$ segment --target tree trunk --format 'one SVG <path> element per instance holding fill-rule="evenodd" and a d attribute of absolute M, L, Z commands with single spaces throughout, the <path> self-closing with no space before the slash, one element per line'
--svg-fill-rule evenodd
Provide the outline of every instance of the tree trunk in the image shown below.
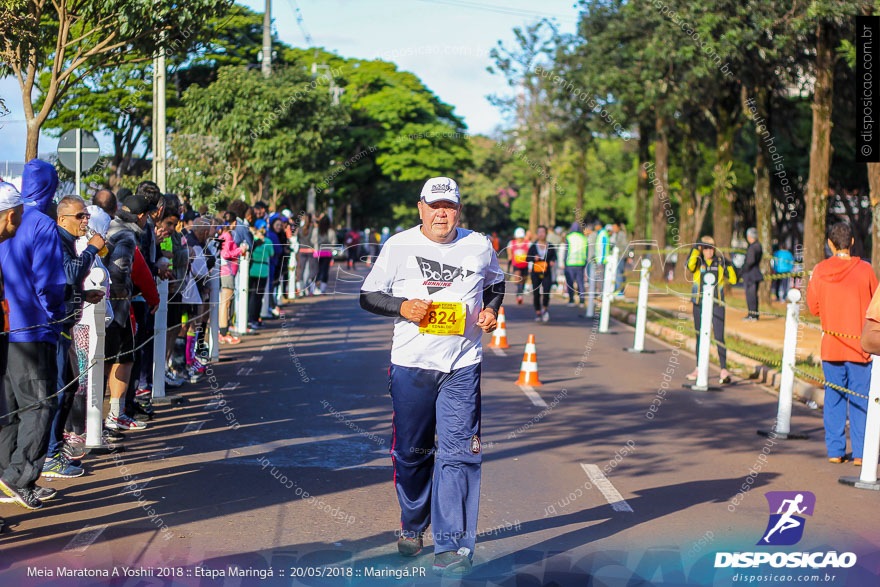
<path fill-rule="evenodd" d="M 541 181 L 539 195 L 539 220 L 538 225 L 548 226 L 550 213 L 550 194 L 552 190 L 552 186 L 546 181 Z"/>
<path fill-rule="evenodd" d="M 729 190 L 727 186 L 727 176 L 726 171 L 733 158 L 733 147 L 737 126 L 726 111 L 722 109 L 718 114 L 718 125 L 716 139 L 716 162 L 713 170 L 715 178 L 715 183 L 712 194 L 713 198 L 713 231 L 716 247 L 727 248 L 731 246 L 733 223 L 733 209 Z"/>
<path fill-rule="evenodd" d="M 867 163 L 868 173 L 868 177 L 870 188 L 870 200 L 872 211 L 872 235 L 871 258 L 872 265 L 876 274 L 880 277 L 880 163 Z"/>
<path fill-rule="evenodd" d="M 26 144 L 25 163 L 38 157 L 38 148 L 40 128 L 35 119 L 27 120 L 27 131 Z"/>
<path fill-rule="evenodd" d="M 805 198 L 804 241 L 804 269 L 809 273 L 824 257 L 824 252 L 828 188 L 832 148 L 831 146 L 833 82 L 833 48 L 830 25 L 821 21 L 817 26 L 815 86 L 812 108 L 812 132 L 810 152 L 810 170 Z"/>
<path fill-rule="evenodd" d="M 531 204 L 529 224 L 529 231 L 534 234 L 539 223 L 539 206 L 541 186 L 540 182 L 536 178 L 533 182 L 533 190 L 531 200 Z"/>
<path fill-rule="evenodd" d="M 652 171 L 652 176 L 654 191 L 652 221 L 652 233 L 651 237 L 661 251 L 666 248 L 666 239 L 667 219 L 671 205 L 669 198 L 668 173 L 668 162 L 669 150 L 667 128 L 667 120 L 661 114 L 656 117 L 655 165 Z M 652 266 L 651 273 L 652 280 L 666 282 L 665 262 L 666 253 L 661 253 L 657 263 Z"/>
<path fill-rule="evenodd" d="M 697 177 L 699 170 L 700 158 L 693 131 L 689 125 L 683 128 L 684 135 L 681 156 L 682 176 L 680 197 L 680 219 L 678 237 L 672 244 L 677 250 L 677 260 L 674 272 L 674 281 L 681 282 L 686 279 L 687 271 L 687 257 L 690 251 L 691 243 L 696 242 L 701 225 L 703 216 L 701 209 L 701 202 L 697 193 Z"/>
<path fill-rule="evenodd" d="M 760 268 L 764 275 L 769 275 L 771 270 L 773 226 L 773 203 L 771 190 L 769 161 L 764 139 L 762 135 L 770 129 L 770 104 L 768 90 L 762 86 L 751 89 L 755 97 L 756 118 L 760 117 L 763 122 L 755 124 L 756 154 L 754 170 L 755 178 L 754 192 L 755 196 L 756 226 L 758 233 L 758 239 L 764 250 Z M 769 306 L 771 302 L 771 289 L 772 281 L 766 279 L 760 284 L 758 292 L 760 305 Z"/>
<path fill-rule="evenodd" d="M 573 221 L 583 224 L 585 216 L 584 203 L 585 188 L 587 180 L 586 160 L 587 158 L 586 148 L 584 148 L 578 157 L 578 163 L 576 177 L 576 201 Z"/>
<path fill-rule="evenodd" d="M 636 187 L 634 211 L 633 240 L 638 241 L 647 239 L 647 219 L 650 208 L 648 176 L 645 166 L 650 160 L 650 125 L 640 122 L 639 129 L 637 182 Z"/>

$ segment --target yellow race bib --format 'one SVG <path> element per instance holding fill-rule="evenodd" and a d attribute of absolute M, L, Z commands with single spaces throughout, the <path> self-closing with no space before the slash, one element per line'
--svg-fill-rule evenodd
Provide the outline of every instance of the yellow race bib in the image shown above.
<path fill-rule="evenodd" d="M 465 317 L 464 304 L 460 302 L 433 302 L 429 311 L 419 324 L 419 332 L 440 335 L 463 335 L 465 323 Z"/>

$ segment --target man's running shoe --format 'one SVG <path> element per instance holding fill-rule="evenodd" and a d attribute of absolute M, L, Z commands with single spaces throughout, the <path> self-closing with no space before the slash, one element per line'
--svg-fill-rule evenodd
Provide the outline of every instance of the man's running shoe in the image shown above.
<path fill-rule="evenodd" d="M 81 435 L 71 432 L 64 432 L 63 436 L 64 440 L 68 443 L 75 444 L 85 444 L 85 437 Z"/>
<path fill-rule="evenodd" d="M 105 426 L 112 430 L 141 430 L 146 428 L 146 424 L 142 422 L 138 422 L 130 418 L 124 414 L 120 414 L 119 416 L 108 416 L 105 420 Z"/>
<path fill-rule="evenodd" d="M 52 488 L 46 487 L 35 486 L 33 491 L 35 496 L 41 501 L 45 501 L 49 500 L 53 498 L 57 495 L 57 490 Z"/>
<path fill-rule="evenodd" d="M 135 398 L 137 401 L 144 402 L 149 401 L 152 397 L 152 385 L 148 385 L 143 388 L 138 388 L 135 392 Z"/>
<path fill-rule="evenodd" d="M 523 297 L 522 295 L 518 295 L 516 298 L 516 303 L 519 305 L 523 304 Z"/>
<path fill-rule="evenodd" d="M 219 342 L 222 344 L 232 344 L 232 345 L 241 343 L 241 339 L 237 337 L 228 334 L 226 335 L 219 335 Z"/>
<path fill-rule="evenodd" d="M 102 432 L 102 441 L 110 443 L 123 441 L 125 439 L 125 435 L 113 428 L 106 427 L 106 419 L 105 422 L 105 427 Z"/>
<path fill-rule="evenodd" d="M 419 554 L 423 547 L 423 538 L 421 534 L 417 538 L 401 535 L 398 539 L 397 545 L 399 553 L 403 556 L 408 557 L 413 557 Z"/>
<path fill-rule="evenodd" d="M 54 457 L 46 459 L 42 471 L 42 476 L 52 478 L 61 478 L 66 479 L 75 478 L 83 475 L 84 471 L 83 468 L 75 467 L 60 453 Z"/>
<path fill-rule="evenodd" d="M 0 491 L 12 498 L 13 502 L 27 509 L 35 510 L 42 507 L 42 502 L 35 494 L 34 489 L 16 487 L 8 484 L 0 478 Z"/>
<path fill-rule="evenodd" d="M 78 443 L 73 443 L 65 441 L 62 447 L 61 451 L 68 459 L 73 460 L 81 459 L 85 454 L 84 444 Z"/>
<path fill-rule="evenodd" d="M 550 317 L 549 312 L 548 310 L 544 310 L 541 318 L 543 322 L 548 322 Z"/>
<path fill-rule="evenodd" d="M 472 562 L 469 557 L 470 549 L 462 547 L 455 551 L 448 551 L 435 555 L 433 566 L 433 570 L 435 574 L 443 576 L 462 576 L 469 573 L 472 566 Z"/>
<path fill-rule="evenodd" d="M 690 381 L 695 381 L 698 377 L 698 369 L 695 369 L 695 370 L 686 376 L 686 379 Z"/>

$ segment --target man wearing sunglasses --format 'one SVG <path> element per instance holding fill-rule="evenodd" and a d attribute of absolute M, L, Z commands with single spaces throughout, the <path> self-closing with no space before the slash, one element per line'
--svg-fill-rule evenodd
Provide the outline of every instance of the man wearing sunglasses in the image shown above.
<path fill-rule="evenodd" d="M 65 282 L 65 316 L 57 348 L 58 390 L 63 389 L 74 377 L 70 359 L 71 336 L 72 328 L 80 318 L 84 302 L 93 304 L 103 300 L 104 291 L 83 291 L 83 283 L 94 262 L 95 257 L 104 246 L 105 242 L 101 235 L 95 233 L 89 240 L 88 245 L 81 255 L 77 255 L 75 241 L 89 232 L 88 224 L 90 217 L 83 199 L 75 195 L 66 195 L 57 204 L 57 230 L 62 247 Z M 83 455 L 83 448 L 64 445 L 64 427 L 72 407 L 77 386 L 73 386 L 58 394 L 58 408 L 51 423 L 47 458 L 43 465 L 42 476 L 54 478 L 71 478 L 83 475 L 83 469 L 75 464 Z"/>

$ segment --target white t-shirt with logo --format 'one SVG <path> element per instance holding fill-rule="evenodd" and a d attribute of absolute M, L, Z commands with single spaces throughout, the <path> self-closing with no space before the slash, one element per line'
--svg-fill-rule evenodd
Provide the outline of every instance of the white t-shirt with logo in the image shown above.
<path fill-rule="evenodd" d="M 383 247 L 361 290 L 367 292 L 377 291 L 408 299 L 429 299 L 435 302 L 463 302 L 466 316 L 463 335 L 419 333 L 419 325 L 401 317 L 396 318 L 392 343 L 391 361 L 394 365 L 430 369 L 447 372 L 478 363 L 482 360 L 481 328 L 476 324 L 483 306 L 483 291 L 485 287 L 503 281 L 504 277 L 489 239 L 483 234 L 458 227 L 456 239 L 449 243 L 435 243 L 422 234 L 420 225 L 390 237 Z"/>

